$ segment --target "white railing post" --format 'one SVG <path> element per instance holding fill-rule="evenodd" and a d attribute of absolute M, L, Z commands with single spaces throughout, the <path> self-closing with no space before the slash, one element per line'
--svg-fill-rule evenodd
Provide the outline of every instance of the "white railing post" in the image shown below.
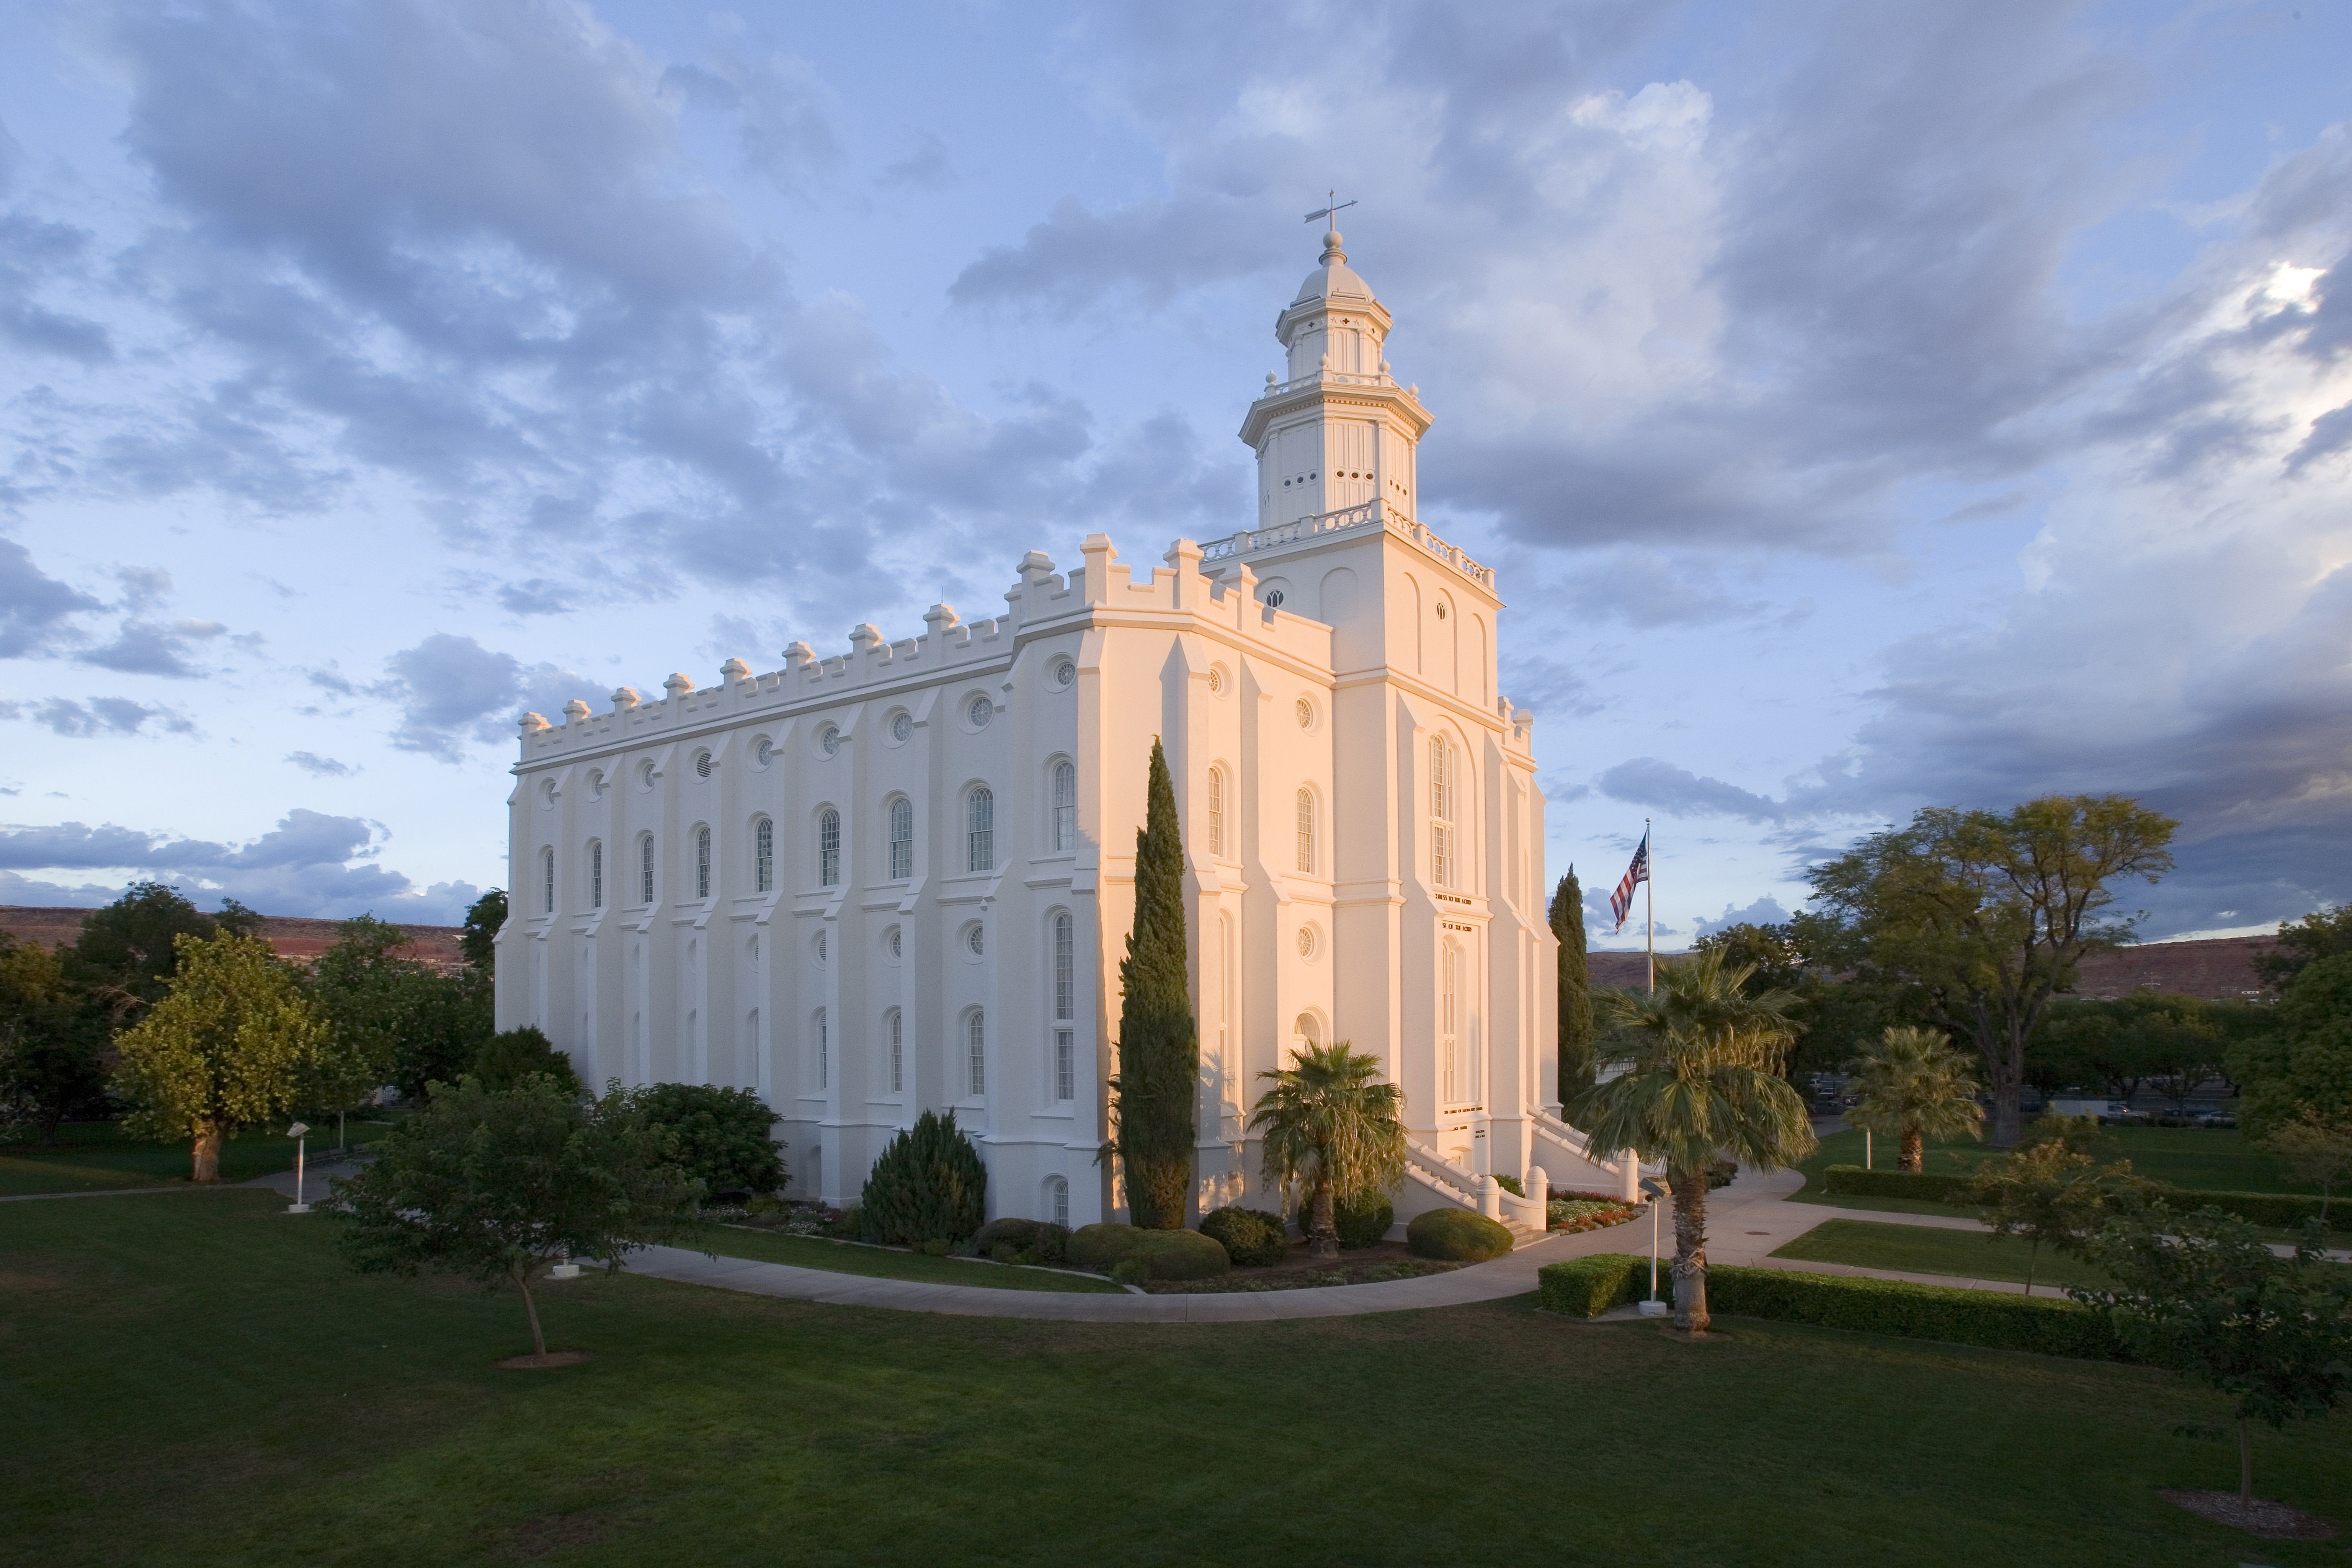
<path fill-rule="evenodd" d="M 1495 1176 L 1489 1174 L 1479 1177 L 1478 1201 L 1480 1212 L 1487 1217 L 1500 1221 L 1502 1217 L 1502 1190 Z"/>
<path fill-rule="evenodd" d="M 1538 1218 L 1538 1228 L 1548 1228 L 1548 1211 L 1549 1183 L 1549 1174 L 1542 1166 L 1531 1166 L 1525 1180 L 1528 1198 L 1535 1204 Z"/>

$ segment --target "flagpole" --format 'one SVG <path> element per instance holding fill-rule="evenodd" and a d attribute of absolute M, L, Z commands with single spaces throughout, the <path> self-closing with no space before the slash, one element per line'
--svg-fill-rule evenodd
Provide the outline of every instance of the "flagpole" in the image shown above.
<path fill-rule="evenodd" d="M 1654 870 L 1656 857 L 1654 846 L 1651 838 L 1652 827 L 1650 819 L 1645 818 L 1644 842 L 1647 861 L 1644 883 L 1648 990 L 1654 994 L 1655 985 L 1654 920 Z"/>

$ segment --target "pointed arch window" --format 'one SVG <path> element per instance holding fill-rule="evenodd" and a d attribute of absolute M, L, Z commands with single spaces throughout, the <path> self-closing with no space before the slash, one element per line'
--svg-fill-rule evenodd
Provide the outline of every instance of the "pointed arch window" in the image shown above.
<path fill-rule="evenodd" d="M 1225 795 L 1225 780 L 1223 769 L 1213 765 L 1208 773 L 1206 820 L 1209 853 L 1213 857 L 1223 857 L 1226 853 L 1224 824 Z"/>
<path fill-rule="evenodd" d="M 819 881 L 822 887 L 838 886 L 841 880 L 841 824 L 839 811 L 828 806 L 821 812 L 818 823 L 818 841 Z"/>
<path fill-rule="evenodd" d="M 754 819 L 754 871 L 755 891 L 765 894 L 773 890 L 774 857 L 773 850 L 773 826 L 772 819 L 764 815 Z"/>
<path fill-rule="evenodd" d="M 891 802 L 888 810 L 889 854 L 889 876 L 894 880 L 911 879 L 913 866 L 914 813 L 910 799 L 900 795 Z"/>
<path fill-rule="evenodd" d="M 974 787 L 967 798 L 968 870 L 974 872 L 991 871 L 994 868 L 993 842 L 993 794 L 983 785 Z"/>
<path fill-rule="evenodd" d="M 974 1008 L 968 1016 L 966 1026 L 968 1062 L 968 1088 L 970 1097 L 976 1099 L 984 1097 L 986 1090 L 986 1036 L 984 1012 Z"/>
<path fill-rule="evenodd" d="M 592 909 L 601 909 L 604 904 L 604 857 L 601 840 L 592 839 L 589 844 L 589 878 Z"/>
<path fill-rule="evenodd" d="M 641 889 L 641 902 L 650 907 L 656 900 L 656 847 L 654 836 L 647 833 L 640 837 Z"/>
<path fill-rule="evenodd" d="M 555 875 L 554 852 L 551 847 L 542 849 L 541 856 L 543 890 L 543 912 L 551 915 L 555 910 Z"/>
<path fill-rule="evenodd" d="M 1076 848 L 1076 795 L 1075 764 L 1068 760 L 1055 763 L 1052 773 L 1053 823 L 1052 846 L 1055 853 L 1066 853 Z"/>
<path fill-rule="evenodd" d="M 1296 800 L 1296 868 L 1302 873 L 1313 874 L 1317 867 L 1317 805 L 1312 790 L 1303 787 L 1297 791 Z"/>
<path fill-rule="evenodd" d="M 707 826 L 698 828 L 696 837 L 696 852 L 695 895 L 698 900 L 708 900 L 711 893 L 711 831 Z"/>
<path fill-rule="evenodd" d="M 1456 760 L 1452 747 L 1444 735 L 1431 738 L 1429 755 L 1432 842 L 1432 882 L 1441 888 L 1454 888 L 1459 870 L 1455 845 Z"/>

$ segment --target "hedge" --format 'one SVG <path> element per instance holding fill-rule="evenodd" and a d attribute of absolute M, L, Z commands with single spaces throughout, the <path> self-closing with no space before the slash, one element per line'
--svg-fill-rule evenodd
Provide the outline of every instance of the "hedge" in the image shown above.
<path fill-rule="evenodd" d="M 1199 1279 L 1223 1275 L 1232 1268 L 1227 1251 L 1214 1237 L 1192 1230 L 1142 1230 L 1124 1260 L 1140 1260 L 1149 1266 L 1152 1279 L 1170 1280 Z"/>
<path fill-rule="evenodd" d="M 1065 1250 L 1069 1263 L 1082 1268 L 1108 1268 L 1130 1254 L 1143 1233 L 1139 1227 L 1122 1222 L 1106 1221 L 1087 1225 L 1072 1233 Z"/>
<path fill-rule="evenodd" d="M 2068 1300 L 1750 1267 L 1718 1266 L 1707 1269 L 1706 1285 L 1710 1312 L 1805 1323 L 1860 1331 L 2086 1359 L 2127 1360 L 2105 1317 Z M 1645 1256 L 1601 1254 L 1547 1266 L 1538 1272 L 1542 1309 L 1567 1315 L 1595 1317 L 1615 1306 L 1647 1298 L 1650 1258 Z M 1661 1258 L 1660 1297 L 1667 1300 L 1672 1291 Z"/>
<path fill-rule="evenodd" d="M 1902 1198 L 1964 1205 L 1970 1177 L 1951 1174 L 1870 1170 L 1848 1165 L 1832 1165 L 1826 1170 L 1822 1191 L 1827 1194 Z M 2186 1211 L 2212 1206 L 2257 1225 L 2292 1229 L 2320 1214 L 2322 1199 L 2312 1195 L 2210 1191 L 2158 1186 L 2157 1195 L 2175 1209 Z M 2331 1228 L 2347 1229 L 2352 1208 L 2331 1208 L 2328 1218 Z"/>
<path fill-rule="evenodd" d="M 1407 1227 L 1409 1250 L 1420 1257 L 1454 1261 L 1480 1262 L 1511 1252 L 1515 1242 L 1511 1232 L 1497 1221 L 1470 1211 L 1448 1207 L 1430 1210 L 1415 1217 Z"/>

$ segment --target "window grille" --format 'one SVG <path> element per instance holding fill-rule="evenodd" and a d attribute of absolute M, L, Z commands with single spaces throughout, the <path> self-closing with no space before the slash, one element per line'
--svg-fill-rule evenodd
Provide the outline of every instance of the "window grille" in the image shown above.
<path fill-rule="evenodd" d="M 827 808 L 820 814 L 818 831 L 820 885 L 825 887 L 837 886 L 841 879 L 841 828 L 839 813 L 836 809 Z"/>
<path fill-rule="evenodd" d="M 604 869 L 601 840 L 592 840 L 589 847 L 591 903 L 592 909 L 601 909 L 604 902 Z"/>
<path fill-rule="evenodd" d="M 1076 772 L 1074 763 L 1065 761 L 1055 764 L 1053 774 L 1053 850 L 1058 854 L 1075 849 L 1076 810 Z"/>
<path fill-rule="evenodd" d="M 902 1030 L 902 1013 L 897 1009 L 891 1009 L 887 1016 L 887 1034 L 888 1037 L 891 1089 L 894 1093 L 904 1091 Z"/>
<path fill-rule="evenodd" d="M 827 1012 L 820 1008 L 814 1016 L 817 1049 L 817 1061 L 820 1090 L 829 1087 L 829 1028 Z"/>
<path fill-rule="evenodd" d="M 1440 986 L 1441 1006 L 1440 1030 L 1443 1046 L 1443 1066 L 1445 1097 L 1449 1102 L 1458 1102 L 1462 1097 L 1458 1057 L 1458 948 L 1449 942 L 1442 948 Z"/>
<path fill-rule="evenodd" d="M 1049 1180 L 1048 1184 L 1052 1224 L 1068 1228 L 1069 1214 L 1069 1184 L 1066 1178 L 1056 1176 Z"/>
<path fill-rule="evenodd" d="M 1430 748 L 1432 838 L 1432 880 L 1437 886 L 1449 888 L 1455 885 L 1454 760 L 1451 748 L 1444 737 L 1433 737 Z"/>
<path fill-rule="evenodd" d="M 983 1097 L 986 1091 L 984 1013 L 976 1010 L 970 1015 L 968 1022 L 969 1091 L 971 1097 L 976 1099 Z"/>
<path fill-rule="evenodd" d="M 1053 919 L 1053 983 L 1054 1019 L 1069 1020 L 1075 1017 L 1075 939 L 1073 916 L 1066 912 L 1059 912 Z"/>
<path fill-rule="evenodd" d="M 993 870 L 993 806 L 992 792 L 984 786 L 972 789 L 967 802 L 968 869 L 974 872 Z"/>
<path fill-rule="evenodd" d="M 1055 1099 L 1061 1103 L 1074 1100 L 1075 1079 L 1074 1031 L 1067 1028 L 1055 1030 Z"/>
<path fill-rule="evenodd" d="M 889 808 L 889 856 L 890 876 L 892 879 L 904 880 L 911 878 L 913 867 L 914 813 L 910 799 L 901 796 L 892 802 Z"/>
<path fill-rule="evenodd" d="M 652 905 L 656 899 L 656 863 L 655 842 L 653 836 L 647 834 L 641 840 L 641 903 Z"/>
<path fill-rule="evenodd" d="M 772 819 L 763 816 L 756 820 L 754 831 L 755 857 L 755 889 L 760 893 L 771 892 L 773 887 L 773 831 Z"/>
<path fill-rule="evenodd" d="M 1222 768 L 1211 767 L 1208 777 L 1207 829 L 1209 852 L 1213 857 L 1223 857 L 1225 853 L 1223 825 L 1224 808 L 1224 776 Z"/>
<path fill-rule="evenodd" d="M 1316 868 L 1316 805 L 1312 792 L 1302 787 L 1297 795 L 1297 870 L 1312 875 Z"/>
<path fill-rule="evenodd" d="M 711 836 L 709 827 L 704 826 L 697 831 L 696 896 L 698 900 L 710 897 L 710 861 Z"/>
<path fill-rule="evenodd" d="M 544 913 L 551 915 L 555 909 L 555 875 L 553 848 L 550 847 L 541 851 Z"/>

